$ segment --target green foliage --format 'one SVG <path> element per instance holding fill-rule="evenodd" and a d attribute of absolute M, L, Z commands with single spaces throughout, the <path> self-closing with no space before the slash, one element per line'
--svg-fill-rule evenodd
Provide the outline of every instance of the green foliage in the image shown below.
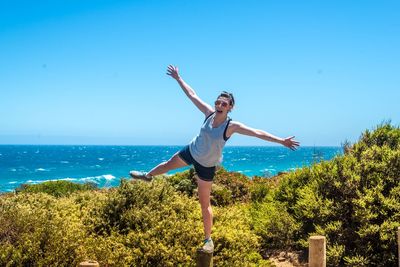
<path fill-rule="evenodd" d="M 213 238 L 216 245 L 214 255 L 214 263 L 218 266 L 270 266 L 268 261 L 263 260 L 258 252 L 260 248 L 260 239 L 255 233 L 251 231 L 250 220 L 249 207 L 241 204 L 222 208 L 215 208 L 215 217 L 214 221 L 215 229 Z"/>
<path fill-rule="evenodd" d="M 217 206 L 226 206 L 242 202 L 248 202 L 250 199 L 252 181 L 247 177 L 242 174 L 235 172 L 228 172 L 222 167 L 217 170 L 214 180 L 211 195 L 211 204 Z M 172 185 L 175 189 L 191 197 L 197 197 L 197 181 L 196 183 L 197 176 L 192 168 L 190 170 L 172 175 L 166 179 L 168 183 Z"/>
<path fill-rule="evenodd" d="M 253 177 L 251 186 L 250 187 L 250 196 L 251 202 L 260 202 L 264 201 L 265 198 L 271 194 L 272 190 L 274 187 L 273 178 L 268 178 L 268 179 L 260 177 Z"/>
<path fill-rule="evenodd" d="M 60 181 L 47 181 L 42 183 L 36 184 L 23 184 L 18 188 L 16 190 L 17 193 L 25 192 L 36 193 L 42 192 L 57 197 L 65 196 L 69 195 L 74 192 L 79 191 L 89 190 L 93 190 L 97 188 L 97 185 L 93 183 L 89 183 L 81 184 L 75 183 L 68 181 L 58 180 Z"/>
<path fill-rule="evenodd" d="M 250 199 L 250 194 L 251 180 L 243 174 L 235 172 L 229 172 L 222 168 L 219 168 L 216 173 L 214 180 L 218 186 L 226 188 L 231 195 L 231 199 L 232 199 L 230 203 L 244 202 L 248 202 Z"/>
<path fill-rule="evenodd" d="M 273 201 L 271 197 L 262 202 L 253 202 L 250 208 L 251 222 L 251 226 L 256 234 L 262 238 L 261 242 L 263 250 L 281 248 L 289 249 L 294 246 L 293 237 L 299 229 L 299 225 L 287 211 L 285 206 L 281 203 Z"/>
<path fill-rule="evenodd" d="M 84 226 L 81 219 L 85 210 L 80 208 L 80 204 L 75 202 L 75 197 L 65 198 L 56 198 L 47 194 L 41 193 L 22 193 L 14 196 L 4 197 L 0 197 L 0 266 L 75 266 L 85 257 L 80 252 L 80 248 L 85 245 L 85 238 L 86 234 Z M 92 193 L 91 200 L 99 203 L 101 196 L 96 193 Z"/>
<path fill-rule="evenodd" d="M 299 246 L 305 248 L 308 244 L 308 237 L 316 233 L 327 236 L 327 249 L 328 265 L 333 266 L 341 265 L 356 266 L 393 266 L 396 262 L 396 230 L 400 223 L 400 181 L 400 129 L 387 124 L 382 124 L 372 132 L 366 131 L 361 137 L 359 142 L 351 146 L 347 145 L 346 153 L 330 161 L 316 164 L 309 168 L 304 168 L 288 174 L 284 177 L 274 194 L 274 200 L 285 205 L 290 215 L 300 223 L 300 231 L 292 236 Z"/>
<path fill-rule="evenodd" d="M 52 266 L 76 266 L 82 261 L 89 259 L 97 260 L 103 266 L 195 266 L 196 249 L 200 246 L 203 236 L 203 231 L 200 206 L 197 200 L 178 191 L 166 180 L 158 178 L 150 183 L 122 180 L 120 187 L 99 191 L 78 191 L 66 197 L 56 197 L 43 193 L 30 193 L 22 192 L 16 195 L 4 195 L 0 197 L 0 266 Z M 216 246 L 214 254 L 214 266 L 233 266 L 240 262 L 245 266 L 269 266 L 268 262 L 262 259 L 258 252 L 259 239 L 250 229 L 244 208 L 232 206 L 228 209 L 222 208 L 215 210 L 215 232 L 213 236 Z"/>
<path fill-rule="evenodd" d="M 227 206 L 233 203 L 232 192 L 231 190 L 224 186 L 219 184 L 213 184 L 212 187 L 211 200 L 211 204 L 214 206 Z"/>
<path fill-rule="evenodd" d="M 184 193 L 190 197 L 194 196 L 197 186 L 196 180 L 196 176 L 193 168 L 189 169 L 189 170 L 175 174 L 166 178 L 166 179 L 170 185 L 171 184 L 177 191 Z"/>

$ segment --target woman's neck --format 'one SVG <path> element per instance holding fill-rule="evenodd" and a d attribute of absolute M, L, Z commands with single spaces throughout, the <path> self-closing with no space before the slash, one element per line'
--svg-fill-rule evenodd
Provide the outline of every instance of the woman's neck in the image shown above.
<path fill-rule="evenodd" d="M 227 118 L 227 114 L 223 113 L 220 113 L 216 112 L 216 114 L 214 118 L 214 122 L 217 124 L 218 124 L 226 120 Z"/>

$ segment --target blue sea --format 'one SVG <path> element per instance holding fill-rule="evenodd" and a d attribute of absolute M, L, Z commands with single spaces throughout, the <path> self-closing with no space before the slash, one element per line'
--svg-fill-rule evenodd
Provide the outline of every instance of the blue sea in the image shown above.
<path fill-rule="evenodd" d="M 148 171 L 157 164 L 168 159 L 183 146 L 100 146 L 66 145 L 0 145 L 0 192 L 11 192 L 22 184 L 34 184 L 51 180 L 66 180 L 81 183 L 94 182 L 100 187 L 107 187 L 118 186 L 121 178 L 127 178 L 130 170 Z M 222 166 L 230 171 L 240 172 L 250 177 L 255 175 L 269 177 L 283 171 L 288 171 L 315 163 L 322 160 L 331 160 L 334 156 L 342 153 L 342 147 L 300 147 L 297 151 L 292 151 L 284 147 L 257 147 L 229 146 L 224 149 Z M 169 172 L 171 174 L 188 169 L 187 167 Z"/>

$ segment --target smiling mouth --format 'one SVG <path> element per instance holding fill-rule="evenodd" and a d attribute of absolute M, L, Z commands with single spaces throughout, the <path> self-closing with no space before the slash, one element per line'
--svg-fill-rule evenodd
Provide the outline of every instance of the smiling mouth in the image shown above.
<path fill-rule="evenodd" d="M 223 112 L 219 110 L 215 110 L 219 113 L 221 113 Z"/>

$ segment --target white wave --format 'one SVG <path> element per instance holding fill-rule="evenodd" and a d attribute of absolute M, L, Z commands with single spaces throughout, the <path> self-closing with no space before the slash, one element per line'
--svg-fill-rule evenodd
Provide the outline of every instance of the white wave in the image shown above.
<path fill-rule="evenodd" d="M 67 164 L 70 162 L 68 161 L 60 161 L 60 163 Z"/>
<path fill-rule="evenodd" d="M 11 172 L 15 172 L 18 171 L 14 168 L 10 169 Z"/>
<path fill-rule="evenodd" d="M 282 158 L 286 157 L 286 155 L 278 155 L 278 158 Z"/>
<path fill-rule="evenodd" d="M 259 171 L 264 172 L 273 172 L 277 170 L 273 168 L 264 168 L 266 169 L 262 169 Z"/>
<path fill-rule="evenodd" d="M 72 178 L 63 178 L 58 180 L 72 181 L 76 181 L 78 179 Z"/>
<path fill-rule="evenodd" d="M 98 158 L 98 160 L 103 161 L 105 159 L 103 158 Z"/>
<path fill-rule="evenodd" d="M 24 182 L 24 183 L 31 184 L 37 184 L 45 182 L 54 181 L 58 181 L 62 180 L 67 181 L 86 182 L 92 182 L 97 184 L 101 181 L 104 180 L 102 181 L 106 180 L 106 184 L 109 184 L 112 180 L 116 178 L 116 177 L 110 174 L 104 174 L 106 175 L 93 176 L 77 178 L 68 177 L 64 178 L 60 178 L 43 180 L 31 180 L 31 179 Z M 9 184 L 14 184 L 19 182 L 16 181 L 11 181 L 13 182 L 9 182 Z"/>
<path fill-rule="evenodd" d="M 84 181 L 92 181 L 94 182 L 104 179 L 108 181 L 109 181 L 116 178 L 116 177 L 110 174 L 105 174 L 107 175 L 93 176 L 89 177 L 79 178 L 79 180 Z"/>
<path fill-rule="evenodd" d="M 108 174 L 106 175 L 101 175 L 107 180 L 111 180 L 115 178 L 113 175 Z"/>
<path fill-rule="evenodd" d="M 49 170 L 42 168 L 37 168 L 39 169 L 35 169 L 35 171 L 49 171 Z"/>
<path fill-rule="evenodd" d="M 34 184 L 41 183 L 49 180 L 27 180 L 26 183 L 30 183 Z"/>

